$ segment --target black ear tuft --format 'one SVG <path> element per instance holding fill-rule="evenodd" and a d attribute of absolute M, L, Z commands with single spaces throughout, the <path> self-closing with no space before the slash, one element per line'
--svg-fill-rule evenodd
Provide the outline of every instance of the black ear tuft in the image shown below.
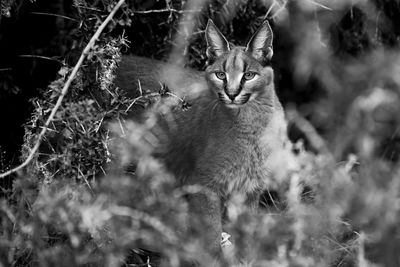
<path fill-rule="evenodd" d="M 273 54 L 272 44 L 273 38 L 273 33 L 268 21 L 264 21 L 260 27 L 254 34 L 251 38 L 246 47 L 246 51 L 250 52 L 253 57 L 261 63 L 264 64 L 272 58 Z"/>
<path fill-rule="evenodd" d="M 207 43 L 207 50 L 206 52 L 209 59 L 211 61 L 220 56 L 224 53 L 230 50 L 229 43 L 215 25 L 211 19 L 209 19 L 207 25 L 205 32 L 205 35 Z"/>

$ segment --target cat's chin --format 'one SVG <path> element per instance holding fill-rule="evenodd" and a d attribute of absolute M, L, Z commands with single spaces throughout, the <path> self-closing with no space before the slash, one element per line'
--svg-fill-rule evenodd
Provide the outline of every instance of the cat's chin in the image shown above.
<path fill-rule="evenodd" d="M 236 98 L 234 101 L 228 100 L 229 99 L 222 94 L 220 92 L 218 95 L 219 99 L 227 108 L 231 108 L 233 109 L 242 107 L 247 103 L 248 103 L 251 97 L 251 95 L 249 94 L 245 94 L 241 96 Z"/>
<path fill-rule="evenodd" d="M 248 102 L 242 103 L 234 103 L 230 102 L 232 103 L 224 103 L 225 106 L 230 109 L 237 109 L 242 107 Z"/>

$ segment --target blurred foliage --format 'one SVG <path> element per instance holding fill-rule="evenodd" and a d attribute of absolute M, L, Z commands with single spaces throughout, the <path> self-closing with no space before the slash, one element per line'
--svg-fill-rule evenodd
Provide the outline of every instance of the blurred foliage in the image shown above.
<path fill-rule="evenodd" d="M 0 204 L 0 266 L 118 266 L 122 265 L 145 266 L 163 261 L 163 266 L 184 266 L 203 252 L 197 240 L 202 233 L 187 233 L 180 226 L 186 215 L 185 194 L 195 192 L 195 188 L 175 188 L 173 177 L 167 174 L 162 164 L 151 156 L 139 137 L 146 133 L 147 126 L 125 122 L 126 111 L 133 105 L 146 105 L 161 98 L 160 94 L 141 95 L 135 100 L 127 98 L 121 89 L 113 86 L 114 74 L 122 53 L 132 53 L 158 59 L 167 58 L 180 38 L 187 41 L 185 48 L 179 51 L 189 67 L 204 69 L 206 62 L 203 32 L 207 19 L 211 18 L 232 43 L 243 44 L 265 18 L 270 20 L 274 31 L 274 57 L 272 62 L 278 94 L 289 111 L 295 109 L 299 116 L 288 116 L 290 134 L 296 153 L 293 158 L 285 158 L 288 164 L 301 166 L 273 191 L 266 195 L 263 212 L 257 215 L 250 214 L 239 201 L 233 203 L 234 216 L 224 230 L 236 239 L 243 240 L 223 249 L 227 255 L 240 254 L 249 238 L 255 245 L 250 253 L 254 266 L 400 266 L 399 249 L 399 190 L 400 120 L 399 39 L 400 2 L 380 0 L 300 1 L 256 0 L 242 1 L 214 0 L 201 7 L 192 36 L 179 30 L 180 19 L 192 13 L 182 11 L 188 3 L 180 0 L 150 1 L 131 0 L 117 15 L 102 35 L 74 82 L 35 159 L 26 172 L 17 174 L 11 185 L 3 183 Z M 54 104 L 74 63 L 85 45 L 116 1 L 1 1 L 0 12 L 0 86 L 0 100 L 9 108 L 0 110 L 4 118 L 1 139 L 0 167 L 5 169 L 16 163 L 8 155 L 26 157 Z M 120 162 L 130 163 L 133 151 L 141 151 L 136 156 L 146 158 L 142 176 L 123 173 Z M 122 131 L 122 146 L 110 137 L 109 129 Z M 22 149 L 17 148 L 16 135 L 22 140 L 22 134 L 17 130 L 24 122 L 25 130 Z M 48 58 L 23 57 L 19 55 L 42 56 Z M 320 139 L 327 151 L 320 151 Z M 155 92 L 159 88 L 144 88 Z"/>

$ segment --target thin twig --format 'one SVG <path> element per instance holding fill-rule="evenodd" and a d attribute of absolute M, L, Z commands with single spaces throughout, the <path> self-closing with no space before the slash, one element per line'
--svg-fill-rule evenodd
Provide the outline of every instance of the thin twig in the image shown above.
<path fill-rule="evenodd" d="M 127 113 L 135 103 L 143 98 L 145 99 L 151 97 L 157 97 L 161 95 L 158 93 L 148 93 L 150 94 L 141 95 L 137 97 L 134 99 L 133 100 L 130 104 L 125 111 L 125 113 Z"/>
<path fill-rule="evenodd" d="M 327 10 L 332 11 L 332 9 L 322 4 L 312 0 L 308 0 L 310 3 L 315 5 L 319 7 Z"/>
<path fill-rule="evenodd" d="M 163 8 L 165 9 L 151 10 L 137 11 L 137 10 L 132 12 L 138 14 L 143 14 L 160 13 L 176 13 L 180 14 L 189 13 L 197 13 L 201 11 L 202 10 L 178 10 L 171 8 Z"/>
<path fill-rule="evenodd" d="M 140 79 L 138 79 L 138 87 L 140 96 L 142 96 L 143 95 L 143 91 L 141 85 Z"/>
<path fill-rule="evenodd" d="M 107 17 L 99 27 L 86 46 L 81 55 L 77 63 L 73 69 L 64 86 L 59 97 L 46 122 L 37 139 L 36 143 L 30 152 L 28 156 L 24 162 L 18 166 L 6 172 L 0 174 L 0 178 L 3 178 L 11 174 L 20 170 L 29 164 L 34 157 L 40 145 L 43 138 L 47 131 L 48 126 L 49 126 L 62 103 L 63 99 L 67 93 L 70 86 L 82 64 L 88 54 L 93 47 L 100 35 L 107 25 L 111 20 L 117 11 L 125 2 L 125 0 L 119 0 L 119 1 Z"/>
<path fill-rule="evenodd" d="M 41 12 L 30 12 L 31 14 L 38 15 L 42 15 L 51 16 L 58 17 L 66 19 L 77 22 L 79 22 L 79 21 L 73 18 L 58 14 L 47 13 Z"/>
<path fill-rule="evenodd" d="M 269 15 L 272 11 L 272 10 L 274 7 L 276 3 L 277 2 L 273 2 L 268 9 L 264 17 L 264 21 L 265 20 L 269 17 Z"/>
<path fill-rule="evenodd" d="M 8 71 L 12 70 L 12 68 L 1 68 L 0 71 Z"/>
<path fill-rule="evenodd" d="M 33 58 L 45 59 L 46 60 L 55 61 L 59 63 L 63 63 L 61 61 L 54 58 L 44 56 L 36 55 L 20 55 L 17 57 Z"/>
<path fill-rule="evenodd" d="M 125 111 L 126 114 L 130 109 L 138 100 L 142 98 L 142 96 L 140 96 L 134 99 L 133 100 L 130 104 Z"/>
<path fill-rule="evenodd" d="M 126 125 L 122 123 L 121 120 L 120 116 L 118 116 L 118 119 L 117 117 L 119 125 L 122 133 L 122 137 L 126 137 L 126 133 L 125 133 L 123 125 Z"/>
<path fill-rule="evenodd" d="M 94 195 L 94 193 L 92 188 L 90 184 L 87 179 L 83 173 L 80 169 L 80 167 L 78 167 L 78 171 L 82 177 L 84 181 L 88 187 L 92 195 Z"/>
<path fill-rule="evenodd" d="M 271 15 L 271 19 L 275 19 L 275 16 L 276 18 L 279 14 L 280 13 L 286 8 L 287 1 L 285 1 L 278 9 L 275 13 Z"/>
<path fill-rule="evenodd" d="M 172 97 L 177 99 L 181 102 L 183 103 L 184 101 L 184 99 L 178 96 L 177 95 L 170 92 L 166 92 L 166 94 Z"/>

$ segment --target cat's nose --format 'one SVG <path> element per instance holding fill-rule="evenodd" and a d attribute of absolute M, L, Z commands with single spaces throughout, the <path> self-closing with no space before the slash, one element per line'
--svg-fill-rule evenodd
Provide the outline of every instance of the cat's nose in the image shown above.
<path fill-rule="evenodd" d="M 232 92 L 234 93 L 230 92 L 227 91 L 225 92 L 228 97 L 232 102 L 238 94 L 239 95 L 240 92 Z"/>

